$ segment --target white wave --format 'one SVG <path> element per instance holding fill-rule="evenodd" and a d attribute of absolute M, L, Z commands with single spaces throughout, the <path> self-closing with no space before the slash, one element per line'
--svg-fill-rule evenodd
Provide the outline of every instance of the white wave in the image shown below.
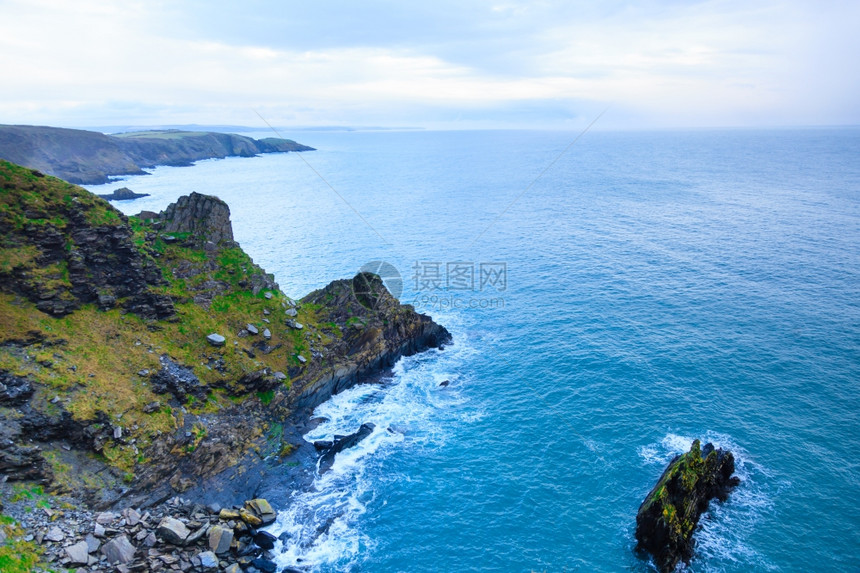
<path fill-rule="evenodd" d="M 316 408 L 313 415 L 324 420 L 304 437 L 307 441 L 328 440 L 355 432 L 364 423 L 373 423 L 375 427 L 371 434 L 354 447 L 338 453 L 329 471 L 316 477 L 309 491 L 296 493 L 270 530 L 276 537 L 286 533 L 289 537 L 275 543 L 276 563 L 281 567 L 295 567 L 310 571 L 349 571 L 359 566 L 373 549 L 375 542 L 362 532 L 361 518 L 379 495 L 380 480 L 375 479 L 386 458 L 404 447 L 443 447 L 452 421 L 459 421 L 462 416 L 460 407 L 465 401 L 459 389 L 467 380 L 458 367 L 473 351 L 464 332 L 457 328 L 458 322 L 447 317 L 445 323 L 455 334 L 455 343 L 442 351 L 432 350 L 399 360 L 391 374 L 375 383 L 358 385 L 334 396 Z M 447 386 L 439 386 L 445 379 L 449 382 Z"/>
<path fill-rule="evenodd" d="M 707 512 L 702 515 L 695 535 L 696 541 L 695 555 L 689 567 L 684 570 L 710 572 L 722 571 L 728 566 L 734 569 L 740 566 L 752 570 L 774 570 L 778 568 L 746 541 L 754 530 L 757 523 L 773 511 L 774 501 L 780 490 L 785 484 L 775 482 L 770 473 L 728 434 L 707 431 L 699 438 L 703 445 L 709 442 L 716 447 L 732 451 L 735 458 L 735 473 L 742 482 L 731 494 L 725 503 L 712 502 Z M 689 451 L 694 438 L 670 432 L 658 442 L 639 447 L 638 453 L 647 465 L 664 465 L 677 455 Z"/>

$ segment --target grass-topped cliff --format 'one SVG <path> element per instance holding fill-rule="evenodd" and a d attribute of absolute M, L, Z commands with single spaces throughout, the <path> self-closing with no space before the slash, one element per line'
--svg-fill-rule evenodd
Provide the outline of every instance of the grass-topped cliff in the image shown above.
<path fill-rule="evenodd" d="M 314 150 L 312 148 L 287 139 L 267 138 L 259 140 L 234 134 L 175 130 L 145 131 L 111 135 L 83 130 L 36 126 L 22 126 L 0 125 L 0 158 L 54 175 L 70 182 L 82 184 L 97 184 L 109 182 L 111 176 L 138 174 L 145 173 L 144 169 L 160 165 L 186 166 L 198 160 L 233 156 L 251 157 L 261 153 Z"/>
<path fill-rule="evenodd" d="M 350 281 L 337 281 L 297 302 L 288 298 L 233 240 L 228 206 L 217 198 L 193 194 L 159 212 L 128 218 L 84 189 L 23 167 L 0 160 L 0 442 L 0 474 L 44 483 L 55 489 L 87 490 L 95 501 L 112 502 L 123 494 L 151 500 L 204 485 L 226 471 L 235 477 L 265 457 L 273 461 L 289 454 L 293 446 L 284 437 L 283 420 L 298 408 L 315 405 L 368 372 L 393 363 L 397 357 L 445 342 L 447 331 L 393 299 L 376 276 L 365 277 L 375 290 L 374 305 L 361 304 L 352 294 Z"/>

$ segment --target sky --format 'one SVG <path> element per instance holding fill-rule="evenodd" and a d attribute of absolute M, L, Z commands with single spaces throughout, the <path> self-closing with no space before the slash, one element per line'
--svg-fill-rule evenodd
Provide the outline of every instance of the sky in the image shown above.
<path fill-rule="evenodd" d="M 606 109 L 598 127 L 614 129 L 860 125 L 859 1 L 735 0 L 556 1 L 552 0 L 315 1 L 273 0 L 218 1 L 0 0 L 0 123 L 76 127 L 205 124 L 265 127 L 261 117 L 274 126 L 373 126 L 442 129 L 510 128 L 581 129 Z"/>

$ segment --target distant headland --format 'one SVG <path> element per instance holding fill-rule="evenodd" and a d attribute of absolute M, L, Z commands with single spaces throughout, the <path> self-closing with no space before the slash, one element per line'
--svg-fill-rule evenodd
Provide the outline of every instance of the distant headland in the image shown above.
<path fill-rule="evenodd" d="M 311 151 L 315 149 L 288 139 L 273 138 L 255 139 L 235 134 L 201 131 L 165 130 L 132 132 L 113 135 L 84 130 L 39 126 L 0 125 L 0 158 L 35 169 L 76 184 L 100 184 L 109 182 L 114 176 L 146 174 L 145 169 L 161 165 L 186 166 L 200 160 L 233 156 L 252 157 L 261 153 Z"/>

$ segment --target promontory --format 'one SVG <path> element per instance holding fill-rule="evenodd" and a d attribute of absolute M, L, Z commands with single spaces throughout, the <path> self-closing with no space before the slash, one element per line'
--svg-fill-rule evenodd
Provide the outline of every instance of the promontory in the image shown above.
<path fill-rule="evenodd" d="M 0 125 L 0 158 L 79 184 L 100 184 L 109 182 L 113 176 L 146 174 L 145 169 L 160 165 L 186 166 L 200 160 L 233 156 L 252 157 L 261 153 L 310 151 L 314 149 L 291 140 L 276 138 L 255 139 L 235 134 L 200 131 L 166 130 L 139 131 L 110 135 L 86 130 L 39 126 L 15 125 Z"/>

